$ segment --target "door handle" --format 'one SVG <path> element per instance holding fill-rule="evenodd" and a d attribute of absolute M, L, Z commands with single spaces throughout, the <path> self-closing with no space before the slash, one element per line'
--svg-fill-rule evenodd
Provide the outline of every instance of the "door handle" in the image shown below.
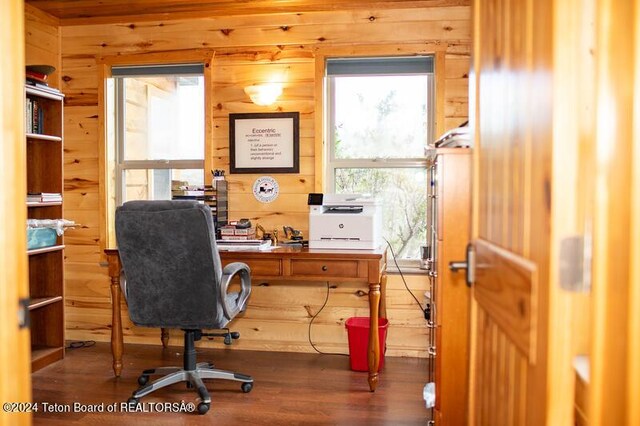
<path fill-rule="evenodd" d="M 18 323 L 19 329 L 26 328 L 30 328 L 30 313 L 29 309 L 30 299 L 28 298 L 23 298 L 19 300 Z"/>
<path fill-rule="evenodd" d="M 455 261 L 449 262 L 449 269 L 453 272 L 457 272 L 462 269 L 466 270 L 465 279 L 467 286 L 471 288 L 471 286 L 475 280 L 475 252 L 471 243 L 466 246 L 466 261 Z"/>

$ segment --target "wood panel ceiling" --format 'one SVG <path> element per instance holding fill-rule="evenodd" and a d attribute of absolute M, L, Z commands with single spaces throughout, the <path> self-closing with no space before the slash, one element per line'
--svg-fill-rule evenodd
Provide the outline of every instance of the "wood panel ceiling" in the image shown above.
<path fill-rule="evenodd" d="M 465 6 L 470 4 L 470 0 L 375 0 L 371 1 L 357 0 L 24 0 L 29 4 L 58 18 L 61 25 L 72 25 L 126 22 L 130 21 L 151 20 L 185 19 L 205 16 L 210 17 L 236 15 L 282 13 L 364 9 L 379 10 L 391 7 L 398 8 L 412 8 L 446 6 Z"/>

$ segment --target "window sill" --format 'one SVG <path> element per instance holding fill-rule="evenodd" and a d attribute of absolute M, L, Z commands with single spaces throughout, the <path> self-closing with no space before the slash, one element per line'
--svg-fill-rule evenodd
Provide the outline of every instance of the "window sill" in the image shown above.
<path fill-rule="evenodd" d="M 389 275 L 400 275 L 400 271 L 404 275 L 427 275 L 429 271 L 425 269 L 422 269 L 417 266 L 413 265 L 400 265 L 400 269 L 399 271 L 395 264 L 392 263 L 387 265 L 386 273 Z"/>

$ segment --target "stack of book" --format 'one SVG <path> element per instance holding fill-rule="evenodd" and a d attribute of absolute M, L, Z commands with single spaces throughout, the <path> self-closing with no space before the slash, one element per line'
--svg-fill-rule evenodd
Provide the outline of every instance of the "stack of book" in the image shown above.
<path fill-rule="evenodd" d="M 47 81 L 48 75 L 55 71 L 55 67 L 48 65 L 28 65 L 25 72 L 26 80 L 26 84 L 30 86 L 36 87 L 46 92 L 57 94 L 62 93 L 57 89 L 49 86 Z"/>
<path fill-rule="evenodd" d="M 26 66 L 25 76 L 28 84 L 33 84 L 31 85 L 39 84 L 43 85 L 48 86 L 47 79 L 48 77 L 47 70 L 49 73 L 56 69 L 54 67 L 44 66 L 36 66 Z"/>
<path fill-rule="evenodd" d="M 220 227 L 220 236 L 222 240 L 231 240 L 235 241 L 248 240 L 255 240 L 256 234 L 255 228 L 238 228 L 234 225 L 227 225 Z"/>
<path fill-rule="evenodd" d="M 58 193 L 27 193 L 27 203 L 58 203 L 62 202 L 62 194 Z"/>

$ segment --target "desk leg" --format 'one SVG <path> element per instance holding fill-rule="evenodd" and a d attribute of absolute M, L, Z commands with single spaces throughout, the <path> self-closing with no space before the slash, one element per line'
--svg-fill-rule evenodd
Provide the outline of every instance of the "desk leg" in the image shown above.
<path fill-rule="evenodd" d="M 380 278 L 380 299 L 379 318 L 387 318 L 386 305 L 386 288 L 387 278 L 386 273 L 383 273 Z"/>
<path fill-rule="evenodd" d="M 123 340 L 121 318 L 120 295 L 121 297 L 120 279 L 119 275 L 111 275 L 112 316 L 111 345 L 113 361 L 113 370 L 116 377 L 120 377 L 122 366 Z"/>
<path fill-rule="evenodd" d="M 378 370 L 380 357 L 379 344 L 378 321 L 380 298 L 380 293 L 381 283 L 369 283 L 369 290 L 370 316 L 370 332 L 369 337 L 368 360 L 369 373 L 368 380 L 371 392 L 374 392 L 378 383 Z"/>
<path fill-rule="evenodd" d="M 168 329 L 164 328 L 161 328 L 161 341 L 164 349 L 168 347 L 169 339 L 169 333 Z"/>

